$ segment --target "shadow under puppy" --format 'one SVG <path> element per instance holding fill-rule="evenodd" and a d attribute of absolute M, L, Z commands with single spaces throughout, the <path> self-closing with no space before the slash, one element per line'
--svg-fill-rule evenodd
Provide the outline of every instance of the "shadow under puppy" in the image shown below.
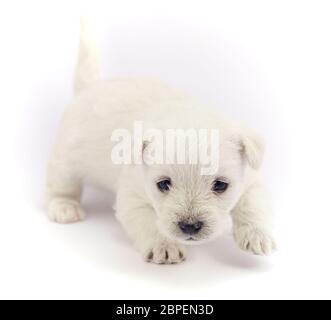
<path fill-rule="evenodd" d="M 107 81 L 101 79 L 98 64 L 98 55 L 90 35 L 86 22 L 82 21 L 80 52 L 76 73 L 75 98 L 65 111 L 55 147 L 49 163 L 47 186 L 49 218 L 60 223 L 72 223 L 83 219 L 85 215 L 80 199 L 84 183 L 93 183 L 116 193 L 116 215 L 122 226 L 146 260 L 155 263 L 179 263 L 186 258 L 185 245 L 198 244 L 216 238 L 224 229 L 228 216 L 232 216 L 234 237 L 240 248 L 258 255 L 270 254 L 276 247 L 272 236 L 268 196 L 260 181 L 258 172 L 262 162 L 264 147 L 260 137 L 250 130 L 228 119 L 217 110 L 158 81 L 145 79 L 115 79 Z M 175 163 L 168 161 L 151 161 L 162 140 L 151 139 L 150 134 L 156 127 L 163 134 L 179 127 L 184 130 L 218 130 L 217 139 L 200 141 L 197 149 L 211 150 L 216 145 L 217 153 L 214 157 L 214 172 L 203 173 L 205 164 L 198 158 L 194 164 L 186 160 L 191 157 L 191 140 L 182 148 L 173 148 L 175 160 L 181 152 L 188 151 L 183 163 Z M 128 132 L 137 138 L 133 128 L 137 121 L 144 124 L 139 142 L 132 145 L 120 144 L 115 133 Z M 122 164 L 116 164 L 113 158 L 114 150 L 122 146 Z M 133 155 L 136 161 L 129 162 Z"/>

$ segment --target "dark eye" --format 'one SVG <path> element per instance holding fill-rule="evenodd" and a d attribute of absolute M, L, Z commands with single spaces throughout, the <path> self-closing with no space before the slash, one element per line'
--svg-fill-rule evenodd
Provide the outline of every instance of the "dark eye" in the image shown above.
<path fill-rule="evenodd" d="M 165 192 L 170 190 L 171 183 L 170 179 L 167 179 L 163 180 L 157 183 L 157 185 L 158 189 L 162 192 Z"/>
<path fill-rule="evenodd" d="M 218 180 L 214 182 L 212 190 L 217 193 L 224 193 L 227 189 L 229 185 L 228 183 Z"/>

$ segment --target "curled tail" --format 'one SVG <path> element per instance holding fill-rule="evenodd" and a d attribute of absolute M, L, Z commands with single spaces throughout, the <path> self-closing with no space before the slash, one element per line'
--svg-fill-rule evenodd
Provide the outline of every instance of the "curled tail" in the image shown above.
<path fill-rule="evenodd" d="M 82 91 L 90 85 L 95 82 L 99 80 L 101 76 L 100 74 L 99 59 L 100 59 L 99 52 L 96 48 L 94 40 L 92 34 L 91 29 L 86 19 L 82 17 L 81 20 L 80 41 L 80 45 L 78 62 L 76 67 L 74 87 L 75 95 Z"/>

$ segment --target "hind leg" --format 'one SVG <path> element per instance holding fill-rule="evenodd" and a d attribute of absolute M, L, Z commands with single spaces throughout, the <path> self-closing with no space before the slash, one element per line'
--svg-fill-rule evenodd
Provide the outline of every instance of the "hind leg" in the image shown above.
<path fill-rule="evenodd" d="M 80 179 L 76 177 L 72 169 L 62 164 L 56 164 L 52 163 L 49 167 L 48 172 L 47 188 L 48 200 L 48 215 L 51 220 L 60 223 L 70 223 L 77 222 L 84 219 L 85 213 L 80 204 L 80 200 L 82 191 L 82 183 Z"/>

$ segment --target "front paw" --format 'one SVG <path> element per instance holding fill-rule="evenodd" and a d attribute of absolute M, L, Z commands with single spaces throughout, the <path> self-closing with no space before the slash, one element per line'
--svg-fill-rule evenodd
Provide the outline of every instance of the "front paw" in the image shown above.
<path fill-rule="evenodd" d="M 276 244 L 274 238 L 267 232 L 262 229 L 252 226 L 241 226 L 235 228 L 234 232 L 234 236 L 237 243 L 242 250 L 251 252 L 256 255 L 260 255 L 264 256 L 269 255 L 276 250 Z"/>
<path fill-rule="evenodd" d="M 80 221 L 85 218 L 85 213 L 79 203 L 73 200 L 67 199 L 54 199 L 49 203 L 48 213 L 49 219 L 55 222 L 63 224 L 72 223 Z"/>
<path fill-rule="evenodd" d="M 145 260 L 152 263 L 159 264 L 175 264 L 183 262 L 186 258 L 186 251 L 184 247 L 178 244 L 173 243 L 163 240 L 165 241 L 157 241 L 146 251 L 145 256 Z"/>

